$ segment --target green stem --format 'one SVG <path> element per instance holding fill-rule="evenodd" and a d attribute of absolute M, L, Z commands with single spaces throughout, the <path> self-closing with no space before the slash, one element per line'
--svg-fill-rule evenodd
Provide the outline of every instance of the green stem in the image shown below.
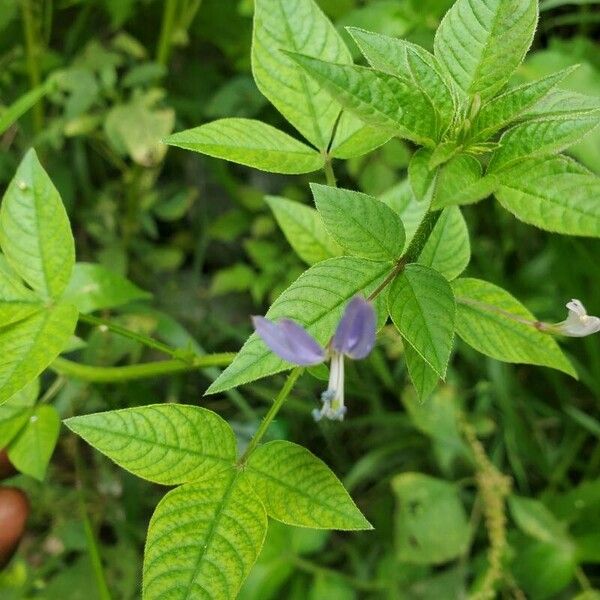
<path fill-rule="evenodd" d="M 396 277 L 402 272 L 407 264 L 417 260 L 441 213 L 439 211 L 427 213 L 416 232 L 407 250 L 380 285 L 369 295 L 368 300 L 372 301 L 389 285 L 393 282 Z"/>
<path fill-rule="evenodd" d="M 108 320 L 85 314 L 80 314 L 79 319 L 84 322 L 109 330 L 122 336 L 136 341 L 146 346 L 182 360 L 184 351 L 173 348 L 154 339 L 148 336 L 143 335 L 120 326 Z"/>
<path fill-rule="evenodd" d="M 83 486 L 83 467 L 79 453 L 77 440 L 73 439 L 73 455 L 75 464 L 76 478 L 76 485 L 80 515 L 83 523 L 87 548 L 99 598 L 102 600 L 112 600 L 106 580 L 98 546 L 87 511 L 85 502 Z"/>
<path fill-rule="evenodd" d="M 333 187 L 337 187 L 336 177 L 332 166 L 331 157 L 327 156 L 324 162 L 323 168 L 326 178 L 326 184 Z"/>
<path fill-rule="evenodd" d="M 256 432 L 250 441 L 245 451 L 238 461 L 238 465 L 242 466 L 257 446 L 268 429 L 271 423 L 281 408 L 286 399 L 291 392 L 296 382 L 305 370 L 301 367 L 296 367 L 289 374 L 284 385 L 280 391 L 272 405 L 266 414 Z"/>
<path fill-rule="evenodd" d="M 40 397 L 39 403 L 41 404 L 49 402 L 57 395 L 67 382 L 67 380 L 63 376 L 59 375 L 50 386 L 41 398 Z"/>
<path fill-rule="evenodd" d="M 35 21 L 31 0 L 21 0 L 22 17 L 23 25 L 23 32 L 25 40 L 27 68 L 30 82 L 30 88 L 33 90 L 39 87 L 41 83 L 40 61 L 41 55 L 38 44 Z M 33 107 L 33 120 L 34 130 L 38 133 L 42 131 L 44 127 L 44 112 L 42 98 L 40 97 L 38 102 Z"/>
<path fill-rule="evenodd" d="M 63 358 L 57 358 L 49 367 L 60 375 L 97 383 L 116 383 L 184 372 L 203 369 L 209 367 L 230 365 L 235 355 L 232 353 L 222 353 L 195 357 L 189 361 L 184 361 L 177 359 L 122 366 L 105 367 L 80 364 Z"/>
<path fill-rule="evenodd" d="M 161 65 L 166 66 L 168 62 L 171 48 L 171 46 L 177 11 L 178 0 L 167 0 L 164 5 L 161 30 L 157 46 L 156 61 Z"/>
<path fill-rule="evenodd" d="M 406 264 L 404 260 L 401 258 L 380 285 L 368 296 L 367 300 L 372 301 L 403 271 Z"/>
<path fill-rule="evenodd" d="M 405 263 L 415 262 L 421 253 L 441 214 L 441 211 L 431 211 L 426 214 L 416 231 L 409 246 L 403 256 Z"/>

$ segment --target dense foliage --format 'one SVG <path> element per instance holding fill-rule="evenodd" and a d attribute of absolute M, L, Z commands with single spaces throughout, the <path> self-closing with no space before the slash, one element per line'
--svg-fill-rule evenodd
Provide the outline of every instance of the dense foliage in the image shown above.
<path fill-rule="evenodd" d="M 0 451 L 0 597 L 10 599 L 285 599 L 600 598 L 600 419 L 600 319 L 600 296 L 596 282 L 600 232 L 600 19 L 595 1 L 531 0 L 98 0 L 94 1 L 0 0 L 0 181 Z"/>

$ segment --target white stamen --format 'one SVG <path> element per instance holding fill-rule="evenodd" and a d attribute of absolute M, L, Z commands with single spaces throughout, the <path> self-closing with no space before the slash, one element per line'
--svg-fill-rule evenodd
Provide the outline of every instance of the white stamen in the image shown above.
<path fill-rule="evenodd" d="M 324 417 L 333 420 L 343 420 L 345 414 L 347 409 L 344 404 L 344 358 L 343 354 L 337 352 L 333 352 L 331 357 L 329 382 L 327 390 L 321 394 L 321 398 L 323 405 L 320 411 L 315 409 L 313 412 L 313 416 L 317 421 Z"/>

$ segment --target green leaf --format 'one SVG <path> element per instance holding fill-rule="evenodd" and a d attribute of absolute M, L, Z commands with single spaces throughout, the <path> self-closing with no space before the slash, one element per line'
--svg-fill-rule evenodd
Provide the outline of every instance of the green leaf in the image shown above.
<path fill-rule="evenodd" d="M 428 205 L 418 200 L 413 192 L 408 179 L 405 179 L 392 187 L 381 195 L 379 199 L 387 205 L 399 215 L 403 223 L 406 237 L 405 246 L 405 251 L 411 242 L 428 209 Z"/>
<path fill-rule="evenodd" d="M 537 500 L 513 495 L 509 499 L 509 505 L 512 517 L 522 531 L 528 535 L 542 542 L 559 543 L 564 543 L 568 538 L 565 524 L 561 523 L 548 509 L 544 504 Z"/>
<path fill-rule="evenodd" d="M 289 318 L 304 326 L 321 344 L 325 344 L 333 334 L 347 303 L 354 295 L 359 293 L 366 296 L 380 284 L 387 274 L 390 268 L 388 263 L 380 263 L 352 257 L 338 257 L 321 262 L 311 267 L 277 298 L 265 316 L 271 319 Z M 290 363 L 284 361 L 271 352 L 257 335 L 253 334 L 246 342 L 232 363 L 209 388 L 207 393 L 217 393 L 290 368 Z"/>
<path fill-rule="evenodd" d="M 108 113 L 104 121 L 104 131 L 108 140 L 112 147 L 119 155 L 128 156 L 136 163 L 145 167 L 152 167 L 158 165 L 163 159 L 167 149 L 162 140 L 172 132 L 175 119 L 175 111 L 170 108 L 154 108 L 157 98 L 162 96 L 150 91 L 146 94 L 134 95 L 132 100 L 125 104 L 117 104 Z"/>
<path fill-rule="evenodd" d="M 64 290 L 70 278 L 75 258 L 74 242 L 67 215 L 58 192 L 38 160 L 34 150 L 30 150 L 23 159 L 5 193 L 0 210 L 0 244 L 8 262 L 13 270 L 20 276 L 39 294 L 45 299 L 58 298 Z"/>
<path fill-rule="evenodd" d="M 456 328 L 458 335 L 468 344 L 483 354 L 504 362 L 534 364 L 558 369 L 576 378 L 576 372 L 555 341 L 550 335 L 542 333 L 535 327 L 536 319 L 524 306 L 505 290 L 491 283 L 471 278 L 461 278 L 452 283 L 458 306 Z"/>
<path fill-rule="evenodd" d="M 8 449 L 8 456 L 11 462 L 17 470 L 40 481 L 44 479 L 46 470 L 58 439 L 60 427 L 60 417 L 54 406 L 43 404 L 35 409 L 18 435 L 11 443 Z"/>
<path fill-rule="evenodd" d="M 534 119 L 552 117 L 570 118 L 575 115 L 597 113 L 600 109 L 600 99 L 596 96 L 590 96 L 567 90 L 557 89 L 548 94 L 522 115 L 525 119 Z"/>
<path fill-rule="evenodd" d="M 419 473 L 402 473 L 392 479 L 392 488 L 397 499 L 395 532 L 398 559 L 403 562 L 422 564 L 440 564 L 459 557 L 464 553 L 468 546 L 470 538 L 470 530 L 457 486 L 451 483 Z"/>
<path fill-rule="evenodd" d="M 39 391 L 39 381 L 35 379 L 27 386 L 15 394 L 4 404 L 0 406 L 0 449 L 6 448 L 27 422 L 33 411 L 33 407 L 37 398 Z"/>
<path fill-rule="evenodd" d="M 257 274 L 247 263 L 241 262 L 218 270 L 212 277 L 210 288 L 210 293 L 212 297 L 235 292 L 241 292 L 249 290 L 256 281 Z"/>
<path fill-rule="evenodd" d="M 0 116 L 0 136 L 23 115 L 39 102 L 53 87 L 53 82 L 50 77 L 46 82 L 35 87 L 15 100 L 10 106 L 4 108 Z M 3 4 L 2 8 L 3 12 L 7 10 L 7 5 Z"/>
<path fill-rule="evenodd" d="M 504 170 L 520 162 L 525 158 L 556 154 L 576 143 L 593 130 L 600 122 L 600 113 L 596 115 L 590 115 L 586 114 L 574 115 L 567 119 L 556 117 L 525 122 L 510 129 L 502 135 L 499 142 L 501 147 L 492 156 L 487 172 L 492 173 Z"/>
<path fill-rule="evenodd" d="M 325 226 L 333 238 L 352 255 L 372 260 L 393 261 L 401 255 L 405 240 L 403 224 L 398 215 L 382 201 L 363 193 L 317 184 L 310 184 L 316 206 L 323 220 Z"/>
<path fill-rule="evenodd" d="M 526 112 L 528 108 L 534 105 L 545 96 L 562 80 L 574 71 L 575 67 L 571 67 L 545 77 L 509 90 L 491 100 L 482 106 L 475 119 L 470 130 L 470 137 L 475 140 L 486 140 L 496 132 L 501 130 L 521 115 Z"/>
<path fill-rule="evenodd" d="M 300 54 L 288 53 L 290 57 L 299 65 L 343 107 L 353 113 L 367 124 L 393 131 L 398 135 L 424 145 L 433 145 L 437 135 L 436 114 L 427 96 L 409 81 L 380 71 L 358 66 L 335 64 Z"/>
<path fill-rule="evenodd" d="M 408 177 L 413 193 L 418 200 L 428 205 L 431 203 L 436 186 L 436 182 L 439 171 L 437 168 L 430 168 L 429 164 L 432 156 L 432 150 L 428 148 L 421 148 L 412 155 L 408 168 Z"/>
<path fill-rule="evenodd" d="M 444 165 L 440 169 L 432 202 L 432 209 L 438 209 L 447 206 L 469 204 L 479 201 L 491 195 L 498 186 L 499 180 L 494 174 L 482 176 L 482 168 L 480 162 L 471 155 L 461 154 L 452 158 Z"/>
<path fill-rule="evenodd" d="M 410 344 L 404 344 L 404 354 L 409 375 L 416 392 L 418 398 L 420 402 L 424 402 L 437 387 L 439 380 L 439 376 L 421 356 Z"/>
<path fill-rule="evenodd" d="M 290 527 L 276 521 L 270 521 L 265 542 L 258 559 L 240 591 L 238 600 L 277 600 L 279 591 L 295 570 L 293 562 L 298 555 L 313 554 L 323 548 L 329 535 L 327 531 Z"/>
<path fill-rule="evenodd" d="M 436 113 L 437 121 L 437 140 L 441 138 L 451 123 L 455 112 L 455 102 L 452 92 L 439 71 L 439 66 L 435 57 L 421 47 L 404 40 L 363 30 L 349 26 L 348 31 L 372 67 L 411 81 L 428 97 Z"/>
<path fill-rule="evenodd" d="M 187 484 L 170 491 L 159 503 L 150 521 L 145 550 L 143 573 L 143 600 L 178 600 L 205 599 L 234 600 L 242 583 L 256 560 L 264 541 L 267 528 L 267 518 L 263 504 L 233 468 L 201 482 Z"/>
<path fill-rule="evenodd" d="M 40 311 L 16 323 L 0 328 L 0 346 L 2 350 L 2 357 L 0 361 L 0 405 L 45 370 L 67 345 L 75 330 L 78 314 L 75 307 L 61 304 L 49 309 Z"/>
<path fill-rule="evenodd" d="M 432 368 L 443 378 L 445 375 L 453 343 L 456 306 L 452 290 L 447 280 L 431 268 L 416 264 L 409 264 L 391 285 L 388 297 L 388 306 L 391 318 L 403 337 Z"/>
<path fill-rule="evenodd" d="M 511 571 L 515 577 L 517 583 L 526 595 L 527 598 L 537 598 L 541 599 L 556 598 L 560 591 L 566 587 L 573 579 L 577 566 L 574 546 L 569 544 L 560 545 L 543 542 L 526 540 L 521 542 L 511 566 Z"/>
<path fill-rule="evenodd" d="M 461 431 L 461 423 L 462 415 L 461 398 L 452 386 L 441 386 L 428 397 L 426 403 L 424 398 L 419 398 L 409 391 L 402 394 L 402 402 L 411 421 L 417 429 L 429 437 L 434 443 L 433 448 L 438 462 L 444 472 L 449 473 L 455 460 L 458 458 L 470 460 L 471 452 L 465 443 Z"/>
<path fill-rule="evenodd" d="M 199 407 L 175 404 L 166 404 L 131 408 L 75 417 L 65 420 L 67 426 L 91 445 L 122 467 L 142 478 L 165 485 L 191 482 L 211 476 L 226 469 L 234 463 L 236 456 L 236 442 L 230 426 L 214 412 Z"/>
<path fill-rule="evenodd" d="M 255 0 L 252 52 L 252 67 L 253 75 L 259 89 L 294 127 L 308 140 L 321 150 L 325 150 L 329 143 L 335 123 L 341 109 L 338 103 L 331 101 L 326 91 L 306 75 L 282 50 L 297 52 L 317 56 L 330 62 L 352 64 L 351 56 L 344 42 L 332 24 L 313 0 L 297 0 L 292 3 L 279 0 Z"/>
<path fill-rule="evenodd" d="M 374 150 L 389 141 L 395 133 L 382 128 L 365 125 L 363 121 L 353 114 L 344 110 L 342 113 L 336 128 L 333 140 L 329 149 L 329 153 L 332 157 L 342 159 L 347 159 L 361 156 Z"/>
<path fill-rule="evenodd" d="M 248 460 L 246 473 L 250 483 L 263 503 L 269 516 L 290 525 L 322 529 L 353 530 L 373 529 L 356 506 L 342 484 L 327 465 L 305 448 L 287 441 L 279 440 L 265 444 L 253 452 Z"/>
<path fill-rule="evenodd" d="M 150 298 L 151 294 L 142 290 L 122 276 L 98 264 L 86 263 L 76 263 L 69 283 L 64 293 L 63 300 L 75 305 L 81 313 L 88 313 L 103 309 L 112 308 L 136 301 Z"/>
<path fill-rule="evenodd" d="M 435 35 L 434 48 L 435 55 L 446 74 L 466 95 L 472 97 L 477 94 L 484 100 L 493 96 L 502 88 L 522 61 L 533 40 L 538 16 L 537 0 L 458 0 L 445 15 Z"/>
<path fill-rule="evenodd" d="M 2 255 L 0 255 L 0 326 L 5 326 L 21 320 L 43 308 L 43 304 L 40 298 L 33 292 L 22 284 L 18 278 L 12 271 Z"/>
<path fill-rule="evenodd" d="M 585 533 L 582 535 L 578 535 L 575 541 L 576 545 L 576 556 L 578 561 L 584 563 L 600 563 L 600 532 L 596 531 L 591 533 Z"/>
<path fill-rule="evenodd" d="M 168 144 L 274 173 L 296 174 L 313 172 L 323 167 L 323 157 L 319 152 L 285 133 L 263 122 L 251 119 L 237 118 L 228 118 L 219 120 L 194 128 L 173 134 L 164 141 Z"/>
<path fill-rule="evenodd" d="M 570 235 L 600 237 L 600 180 L 575 161 L 565 156 L 528 161 L 508 171 L 502 179 L 502 185 L 496 190 L 495 194 L 501 205 L 512 213 L 520 220 L 545 230 Z"/>
<path fill-rule="evenodd" d="M 590 590 L 586 590 L 579 593 L 572 600 L 600 600 L 600 591 L 591 589 Z M 589 0 L 592 2 L 596 2 L 598 0 Z"/>
<path fill-rule="evenodd" d="M 286 238 L 298 256 L 309 265 L 341 255 L 344 251 L 331 237 L 325 228 L 322 218 L 314 208 L 281 197 L 267 196 L 265 201 L 271 209 Z"/>
<path fill-rule="evenodd" d="M 441 143 L 436 146 L 430 156 L 428 166 L 431 171 L 447 162 L 459 152 L 460 148 L 457 142 L 452 140 L 449 140 Z"/>
<path fill-rule="evenodd" d="M 471 255 L 468 227 L 459 208 L 454 206 L 444 209 L 437 220 L 436 224 L 418 258 L 418 263 L 432 268 L 440 273 L 449 280 L 454 279 L 460 275 L 469 264 Z"/>

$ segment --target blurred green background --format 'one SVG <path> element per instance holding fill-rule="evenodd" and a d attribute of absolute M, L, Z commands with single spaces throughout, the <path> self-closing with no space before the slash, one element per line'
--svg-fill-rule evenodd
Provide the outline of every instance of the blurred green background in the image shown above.
<path fill-rule="evenodd" d="M 34 145 L 67 205 L 75 234 L 79 261 L 98 261 L 154 294 L 153 301 L 106 315 L 135 330 L 202 351 L 235 351 L 251 331 L 248 315 L 259 313 L 306 268 L 288 245 L 263 199 L 266 193 L 309 202 L 308 182 L 322 177 L 269 175 L 162 145 L 159 140 L 170 133 L 225 116 L 256 117 L 290 132 L 289 126 L 258 92 L 249 70 L 253 0 L 0 0 L 0 112 L 34 86 L 48 81 L 48 95 L 0 137 L 0 188 L 8 183 L 26 149 Z M 409 385 L 399 337 L 390 327 L 369 360 L 349 366 L 349 418 L 343 423 L 314 423 L 310 415 L 324 383 L 306 374 L 279 416 L 270 434 L 304 444 L 334 468 L 376 530 L 358 533 L 315 532 L 272 524 L 264 550 L 240 597 L 244 600 L 295 599 L 464 599 L 496 567 L 501 598 L 597 600 L 600 587 L 600 338 L 568 341 L 564 346 L 582 376 L 579 383 L 548 369 L 500 364 L 459 344 L 447 382 L 424 404 L 418 404 Z M 9 482 L 27 490 L 32 507 L 27 534 L 11 563 L 0 574 L 0 599 L 96 600 L 84 516 L 88 515 L 114 599 L 139 598 L 143 544 L 149 515 L 165 490 L 134 478 L 63 431 L 44 484 L 19 475 Z M 463 210 L 470 228 L 473 258 L 467 274 L 504 286 L 543 320 L 560 321 L 570 297 L 581 298 L 591 314 L 600 314 L 599 241 L 561 237 L 520 224 L 496 203 L 487 200 Z M 205 406 L 229 419 L 243 447 L 282 382 L 272 377 L 223 396 L 201 397 L 215 371 L 117 386 L 65 382 L 54 402 L 64 416 L 171 400 Z M 564 86 L 600 97 L 600 5 L 591 1 L 544 0 L 535 44 L 514 82 L 533 79 L 576 63 L 581 65 Z M 405 38 L 431 49 L 434 32 L 450 0 L 320 0 L 321 7 L 341 29 L 348 24 Z M 368 156 L 334 164 L 340 185 L 379 195 L 404 184 L 412 146 L 395 139 Z M 87 344 L 76 359 L 96 365 L 128 364 L 153 355 L 133 341 L 96 330 L 80 331 Z M 600 135 L 597 131 L 571 152 L 600 176 Z M 490 460 L 472 461 L 478 447 L 469 433 L 479 437 Z M 81 511 L 79 487 L 88 509 Z M 512 489 L 505 507 L 501 497 Z"/>

